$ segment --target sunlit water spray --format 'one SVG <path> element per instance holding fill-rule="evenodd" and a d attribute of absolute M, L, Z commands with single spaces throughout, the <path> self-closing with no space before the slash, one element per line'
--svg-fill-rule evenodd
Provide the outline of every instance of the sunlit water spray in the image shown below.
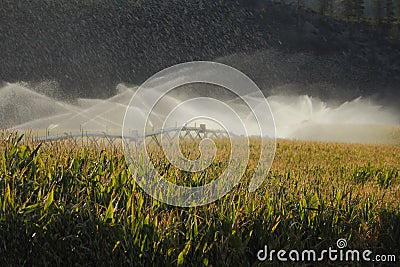
<path fill-rule="evenodd" d="M 370 100 L 362 97 L 337 105 L 332 105 L 307 95 L 295 96 L 276 96 L 266 98 L 273 112 L 276 129 L 276 137 L 281 138 L 307 140 L 372 143 L 400 143 L 398 135 L 400 122 L 399 115 L 387 108 L 376 104 Z M 0 91 L 0 128 L 4 129 L 35 130 L 45 130 L 50 133 L 56 133 L 80 131 L 102 131 L 112 133 L 121 133 L 123 120 L 130 99 L 137 88 L 118 85 L 119 93 L 113 97 L 105 100 L 95 99 L 79 99 L 72 104 L 56 100 L 38 93 L 19 84 L 6 84 Z M 160 100 L 150 118 L 149 127 L 156 128 L 164 122 L 168 113 L 190 96 L 182 97 L 167 95 Z M 235 110 L 242 110 L 242 114 L 238 114 L 245 120 L 248 136 L 257 133 L 257 126 L 250 114 L 248 108 L 239 101 L 231 100 L 226 103 L 235 107 Z M 179 120 L 179 116 L 174 116 L 175 121 L 166 126 L 181 126 L 185 121 L 187 116 L 199 109 L 207 109 L 208 113 L 221 113 L 218 107 L 189 105 L 182 112 L 182 121 Z M 131 107 L 140 120 L 145 120 L 143 110 L 150 107 Z M 242 135 L 245 133 L 235 131 L 235 125 L 231 126 L 233 134 Z M 207 128 L 218 128 L 217 124 L 208 123 Z M 199 124 L 208 122 L 200 120 L 192 122 Z M 261 103 L 264 99 L 256 99 Z M 157 94 L 156 88 L 153 94 Z"/>

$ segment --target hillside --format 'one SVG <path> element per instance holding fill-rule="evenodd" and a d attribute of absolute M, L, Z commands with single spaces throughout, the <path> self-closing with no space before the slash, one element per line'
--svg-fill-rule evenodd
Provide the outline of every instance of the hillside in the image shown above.
<path fill-rule="evenodd" d="M 377 95 L 393 99 L 393 94 L 398 94 L 397 86 L 400 81 L 400 32 L 398 24 L 387 24 L 373 25 L 369 22 L 353 22 L 338 20 L 320 15 L 310 10 L 298 9 L 293 5 L 258 0 L 248 1 L 174 1 L 162 2 L 154 0 L 148 1 L 66 1 L 45 1 L 31 2 L 6 0 L 0 8 L 1 25 L 0 30 L 0 79 L 7 82 L 57 80 L 65 93 L 75 97 L 108 97 L 115 94 L 116 83 L 125 82 L 138 84 L 159 70 L 177 63 L 195 60 L 213 60 L 240 55 L 249 56 L 248 65 L 253 65 L 251 56 L 260 53 L 276 53 L 295 58 L 306 56 L 314 59 L 300 64 L 282 61 L 280 56 L 275 59 L 279 64 L 288 66 L 273 72 L 267 72 L 275 62 L 255 62 L 254 70 L 265 71 L 265 76 L 275 76 L 273 87 L 290 83 L 325 83 L 341 92 L 355 91 L 354 95 Z M 246 74 L 257 77 L 249 67 L 241 69 Z M 262 88 L 268 94 L 272 85 Z"/>

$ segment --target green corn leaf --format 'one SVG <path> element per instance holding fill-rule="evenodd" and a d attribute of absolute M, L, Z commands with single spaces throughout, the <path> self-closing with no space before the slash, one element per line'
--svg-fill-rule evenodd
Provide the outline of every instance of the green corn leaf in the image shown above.
<path fill-rule="evenodd" d="M 191 246 L 191 242 L 189 241 L 185 246 L 183 250 L 182 250 L 178 256 L 178 258 L 177 265 L 180 266 L 184 264 L 185 257 L 186 257 L 189 251 Z"/>
<path fill-rule="evenodd" d="M 105 221 L 109 220 L 113 220 L 114 218 L 114 209 L 113 204 L 111 199 L 107 209 L 105 217 Z"/>
<path fill-rule="evenodd" d="M 48 193 L 47 198 L 44 205 L 44 210 L 46 211 L 50 206 L 53 202 L 54 198 L 54 188 L 52 188 L 52 190 Z"/>

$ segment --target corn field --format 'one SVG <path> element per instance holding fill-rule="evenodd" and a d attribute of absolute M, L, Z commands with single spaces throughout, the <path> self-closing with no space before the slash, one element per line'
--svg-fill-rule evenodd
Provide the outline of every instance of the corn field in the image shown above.
<path fill-rule="evenodd" d="M 5 135 L 0 144 L 1 157 L 0 172 L 0 266 L 111 265 L 134 266 L 241 266 L 278 265 L 278 262 L 258 262 L 256 253 L 266 245 L 276 248 L 291 249 L 324 249 L 334 245 L 337 239 L 345 238 L 352 249 L 369 249 L 377 253 L 400 255 L 400 146 L 388 146 L 308 142 L 279 140 L 274 163 L 262 187 L 251 194 L 247 188 L 257 162 L 251 157 L 244 176 L 239 184 L 227 195 L 215 202 L 204 206 L 188 208 L 178 208 L 161 203 L 147 195 L 136 183 L 126 164 L 121 148 L 117 146 L 90 147 L 80 146 L 71 146 L 66 142 L 58 142 L 50 146 L 26 140 L 13 133 Z M 159 171 L 167 179 L 176 183 L 194 186 L 204 184 L 222 172 L 227 163 L 227 156 L 230 148 L 227 140 L 219 140 L 217 158 L 207 170 L 198 174 L 184 172 L 172 167 L 155 147 L 151 153 Z M 193 143 L 183 143 L 182 148 L 184 154 L 190 158 L 197 158 Z M 257 153 L 261 142 L 253 139 L 250 144 L 252 153 Z M 321 266 L 333 264 L 325 261 Z"/>

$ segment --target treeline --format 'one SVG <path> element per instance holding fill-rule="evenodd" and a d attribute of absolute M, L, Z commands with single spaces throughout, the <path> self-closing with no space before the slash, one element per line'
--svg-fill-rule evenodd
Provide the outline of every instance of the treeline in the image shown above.
<path fill-rule="evenodd" d="M 370 19 L 378 22 L 384 19 L 391 21 L 396 20 L 400 20 L 400 0 L 313 0 L 309 1 L 305 0 L 294 0 L 290 1 L 286 0 L 274 0 L 278 2 L 291 3 L 299 7 L 310 7 L 317 10 L 320 14 L 333 16 L 341 18 L 352 19 Z"/>

